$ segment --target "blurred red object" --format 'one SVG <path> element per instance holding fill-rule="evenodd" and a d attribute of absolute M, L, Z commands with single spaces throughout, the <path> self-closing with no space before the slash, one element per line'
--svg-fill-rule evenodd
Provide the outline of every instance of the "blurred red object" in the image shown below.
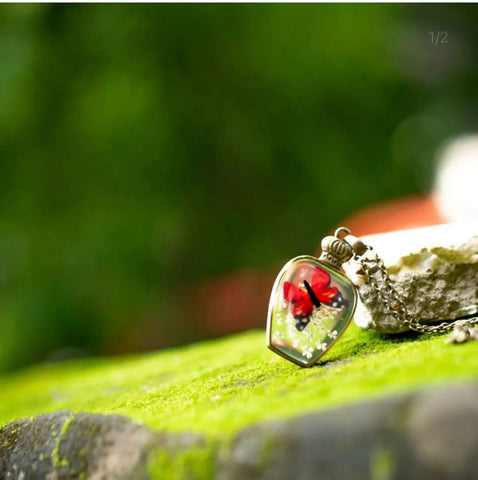
<path fill-rule="evenodd" d="M 373 234 L 405 229 L 422 227 L 445 223 L 446 221 L 439 212 L 431 195 L 426 196 L 413 196 L 371 206 L 361 210 L 344 219 L 340 224 L 347 227 L 357 236 Z"/>
<path fill-rule="evenodd" d="M 245 330 L 256 327 L 263 327 L 267 313 L 269 296 L 277 272 L 259 271 L 238 271 L 227 274 L 204 283 L 195 289 L 193 302 L 203 324 L 209 333 L 216 335 L 221 335 Z"/>

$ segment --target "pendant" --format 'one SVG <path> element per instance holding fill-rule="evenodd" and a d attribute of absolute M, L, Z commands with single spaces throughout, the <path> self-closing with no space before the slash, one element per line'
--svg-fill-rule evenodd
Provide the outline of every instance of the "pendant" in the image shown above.
<path fill-rule="evenodd" d="M 322 253 L 320 258 L 305 255 L 294 258 L 283 267 L 275 281 L 270 299 L 267 323 L 267 345 L 274 352 L 301 366 L 309 367 L 316 363 L 334 344 L 350 323 L 357 303 L 357 297 L 354 285 L 341 271 L 341 265 L 352 257 L 353 253 L 352 247 L 339 236 L 343 233 L 351 233 L 346 229 L 342 228 L 337 230 L 334 236 L 325 237 L 322 242 Z"/>

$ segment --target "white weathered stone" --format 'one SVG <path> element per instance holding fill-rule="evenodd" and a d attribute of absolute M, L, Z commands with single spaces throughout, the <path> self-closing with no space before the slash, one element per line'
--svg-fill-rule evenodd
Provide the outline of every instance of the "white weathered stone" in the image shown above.
<path fill-rule="evenodd" d="M 427 324 L 460 318 L 478 313 L 478 224 L 449 224 L 437 226 L 363 237 L 363 241 L 372 246 L 384 262 L 396 289 L 403 300 L 409 313 L 417 320 Z M 399 333 L 409 329 L 399 322 L 388 311 L 382 301 L 368 282 L 357 282 L 360 298 L 354 318 L 358 326 L 383 333 Z M 344 267 L 353 281 L 357 266 L 351 262 Z"/>

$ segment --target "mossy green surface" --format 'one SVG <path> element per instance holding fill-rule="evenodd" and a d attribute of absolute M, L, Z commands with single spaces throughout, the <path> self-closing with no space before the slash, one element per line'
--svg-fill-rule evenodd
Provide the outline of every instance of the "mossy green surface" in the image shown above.
<path fill-rule="evenodd" d="M 178 479 L 191 478 L 197 480 L 206 480 L 214 478 L 215 466 L 216 446 L 215 442 L 210 441 L 207 445 L 192 447 L 176 455 L 171 455 L 162 449 L 158 449 L 151 454 L 148 460 L 148 472 L 152 479 Z"/>
<path fill-rule="evenodd" d="M 0 425 L 19 418 L 60 410 L 84 411 L 125 415 L 159 430 L 174 432 L 195 431 L 211 439 L 217 436 L 234 432 L 242 427 L 266 420 L 293 416 L 427 385 L 478 378 L 478 342 L 456 345 L 445 345 L 443 336 L 415 336 L 387 337 L 360 330 L 352 325 L 338 343 L 315 367 L 305 370 L 277 356 L 266 348 L 264 332 L 252 331 L 222 339 L 151 354 L 108 360 L 93 359 L 54 365 L 41 365 L 1 379 Z"/>

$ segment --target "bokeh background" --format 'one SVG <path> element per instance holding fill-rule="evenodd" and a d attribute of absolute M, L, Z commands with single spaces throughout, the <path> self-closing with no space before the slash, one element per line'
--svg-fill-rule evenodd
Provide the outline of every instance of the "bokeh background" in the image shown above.
<path fill-rule="evenodd" d="M 478 9 L 473 5 L 192 5 L 4 5 L 0 6 L 0 372 L 34 362 L 51 361 L 79 355 L 103 355 L 162 348 L 264 324 L 264 317 L 258 314 L 241 323 L 248 310 L 262 312 L 275 270 L 291 256 L 314 252 L 321 236 L 346 217 L 366 206 L 430 191 L 435 151 L 448 137 L 477 128 L 478 76 Z"/>

